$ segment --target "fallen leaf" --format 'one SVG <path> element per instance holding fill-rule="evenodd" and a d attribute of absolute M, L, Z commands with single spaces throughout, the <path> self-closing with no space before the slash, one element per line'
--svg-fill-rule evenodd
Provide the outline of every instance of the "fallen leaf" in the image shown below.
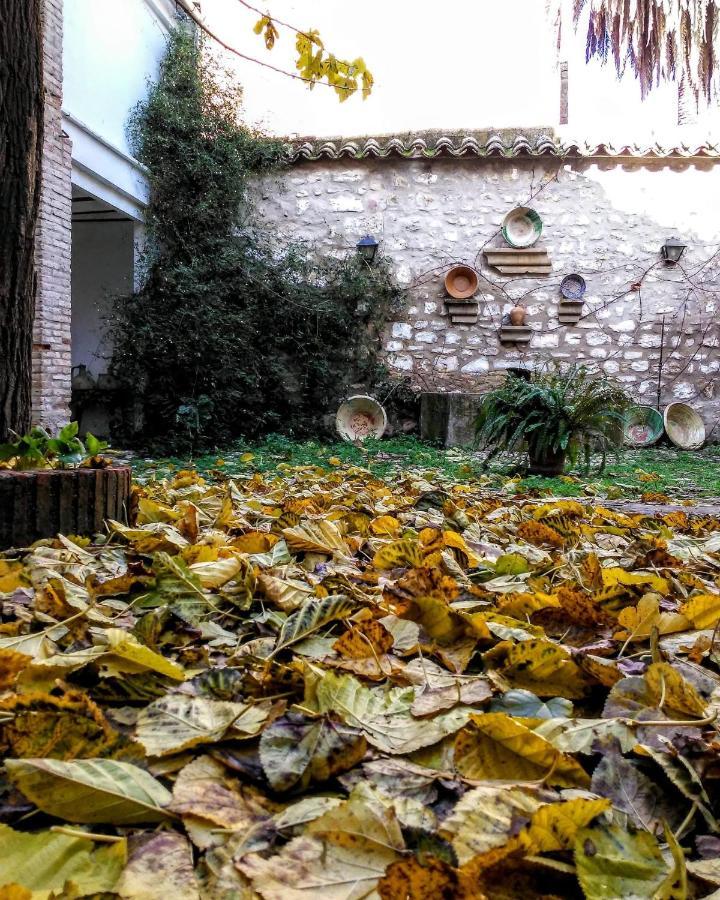
<path fill-rule="evenodd" d="M 550 743 L 504 713 L 489 713 L 471 716 L 471 724 L 457 735 L 455 746 L 455 759 L 458 772 L 469 779 L 515 783 L 523 781 L 541 781 L 565 787 L 589 787 L 590 779 L 586 772 L 571 756 L 561 753 Z"/>
<path fill-rule="evenodd" d="M 150 756 L 161 756 L 176 753 L 200 744 L 211 743 L 221 740 L 231 727 L 247 735 L 257 734 L 267 718 L 267 711 L 246 704 L 212 700 L 175 693 L 160 699 L 143 709 L 138 717 L 135 736 Z"/>
<path fill-rule="evenodd" d="M 366 740 L 361 732 L 327 716 L 309 720 L 300 714 L 290 712 L 275 720 L 263 731 L 260 742 L 260 758 L 265 773 L 274 791 L 305 789 L 312 783 L 321 783 L 351 768 L 362 759 L 366 751 Z"/>
<path fill-rule="evenodd" d="M 169 896 L 175 900 L 200 900 L 199 886 L 195 876 L 191 846 L 188 840 L 179 834 L 171 832 L 159 832 L 135 843 L 126 866 L 115 888 L 115 892 L 124 900 L 166 900 Z"/>
<path fill-rule="evenodd" d="M 605 900 L 609 898 L 652 897 L 663 896 L 658 891 L 665 883 L 669 873 L 669 869 L 655 838 L 647 832 L 641 831 L 632 833 L 616 826 L 598 824 L 577 832 L 574 854 L 578 877 L 587 900 Z"/>
<path fill-rule="evenodd" d="M 46 831 L 32 833 L 16 831 L 4 824 L 0 824 L 0 844 L 2 851 L 0 858 L 0 882 L 5 887 L 0 889 L 0 896 L 7 900 L 23 900 L 50 897 L 52 892 L 62 892 L 67 883 L 72 883 L 82 896 L 113 892 L 121 872 L 126 863 L 127 845 L 124 838 L 105 846 L 96 846 L 91 839 Z"/>
<path fill-rule="evenodd" d="M 460 706 L 427 720 L 414 718 L 411 711 L 415 696 L 414 689 L 395 688 L 387 692 L 366 688 L 356 679 L 349 675 L 337 676 L 328 671 L 317 685 L 317 701 L 320 712 L 333 712 L 348 725 L 360 729 L 364 734 L 368 742 L 381 751 L 392 754 L 409 753 L 420 748 L 436 743 L 444 737 L 457 731 L 465 725 L 471 714 L 471 709 Z"/>
<path fill-rule="evenodd" d="M 42 811 L 69 822 L 118 824 L 125 825 L 166 821 L 168 814 L 165 809 L 171 798 L 170 793 L 146 771 L 132 764 L 113 760 L 95 759 L 64 761 L 49 759 L 6 759 L 5 766 L 10 781 Z"/>

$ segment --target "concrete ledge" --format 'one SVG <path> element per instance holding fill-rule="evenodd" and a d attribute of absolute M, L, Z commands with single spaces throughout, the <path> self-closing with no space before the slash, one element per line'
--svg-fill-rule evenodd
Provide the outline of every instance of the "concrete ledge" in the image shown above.
<path fill-rule="evenodd" d="M 474 423 L 483 394 L 479 393 L 421 393 L 421 439 L 447 447 L 471 447 L 474 443 Z"/>

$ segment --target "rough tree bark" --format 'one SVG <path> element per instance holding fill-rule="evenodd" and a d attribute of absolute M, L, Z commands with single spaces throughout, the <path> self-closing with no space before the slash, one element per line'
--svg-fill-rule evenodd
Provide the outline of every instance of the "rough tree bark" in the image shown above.
<path fill-rule="evenodd" d="M 39 208 L 43 127 L 43 56 L 41 0 L 11 0 L 0 5 L 0 440 L 5 440 L 10 429 L 21 432 L 30 425 L 32 373 L 32 343 L 36 282 L 34 259 L 34 240 Z"/>

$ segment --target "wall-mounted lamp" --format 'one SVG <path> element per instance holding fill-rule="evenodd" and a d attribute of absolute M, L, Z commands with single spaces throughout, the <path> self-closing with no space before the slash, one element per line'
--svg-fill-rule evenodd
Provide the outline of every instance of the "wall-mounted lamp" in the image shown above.
<path fill-rule="evenodd" d="M 379 244 L 377 240 L 371 235 L 366 235 L 359 240 L 356 246 L 358 252 L 365 261 L 370 265 L 372 264 L 375 258 Z"/>
<path fill-rule="evenodd" d="M 685 244 L 675 237 L 671 237 L 666 240 L 661 249 L 662 256 L 666 264 L 671 265 L 675 265 L 681 258 L 686 248 Z"/>

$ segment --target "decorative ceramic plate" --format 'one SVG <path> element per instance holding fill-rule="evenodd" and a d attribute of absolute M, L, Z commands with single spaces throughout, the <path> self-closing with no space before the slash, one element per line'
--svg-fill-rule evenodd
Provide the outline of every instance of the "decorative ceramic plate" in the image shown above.
<path fill-rule="evenodd" d="M 584 279 L 578 274 L 573 273 L 565 276 L 560 286 L 560 290 L 563 297 L 569 300 L 581 300 L 586 292 L 586 284 Z"/>
<path fill-rule="evenodd" d="M 387 426 L 387 415 L 381 404 L 371 396 L 365 395 L 356 395 L 349 398 L 341 404 L 336 415 L 336 428 L 340 436 L 346 441 L 362 441 L 369 437 L 381 438 Z"/>
<path fill-rule="evenodd" d="M 527 207 L 519 207 L 514 209 L 506 215 L 503 221 L 501 230 L 503 238 L 512 247 L 518 249 L 526 248 L 535 244 L 542 232 L 542 220 L 535 210 Z"/>
<path fill-rule="evenodd" d="M 680 448 L 689 450 L 701 447 L 705 440 L 706 434 L 704 422 L 698 413 L 688 405 L 680 402 L 676 402 L 669 405 L 664 412 L 664 423 L 666 432 L 671 442 Z"/>
<path fill-rule="evenodd" d="M 623 426 L 624 441 L 625 445 L 640 447 L 649 446 L 656 442 L 662 434 L 664 429 L 662 416 L 654 407 L 643 405 L 631 406 L 625 416 Z"/>
<path fill-rule="evenodd" d="M 451 268 L 447 273 L 444 281 L 446 290 L 449 295 L 456 299 L 466 299 L 474 295 L 478 288 L 479 280 L 477 272 L 471 267 L 466 265 L 458 265 Z"/>

